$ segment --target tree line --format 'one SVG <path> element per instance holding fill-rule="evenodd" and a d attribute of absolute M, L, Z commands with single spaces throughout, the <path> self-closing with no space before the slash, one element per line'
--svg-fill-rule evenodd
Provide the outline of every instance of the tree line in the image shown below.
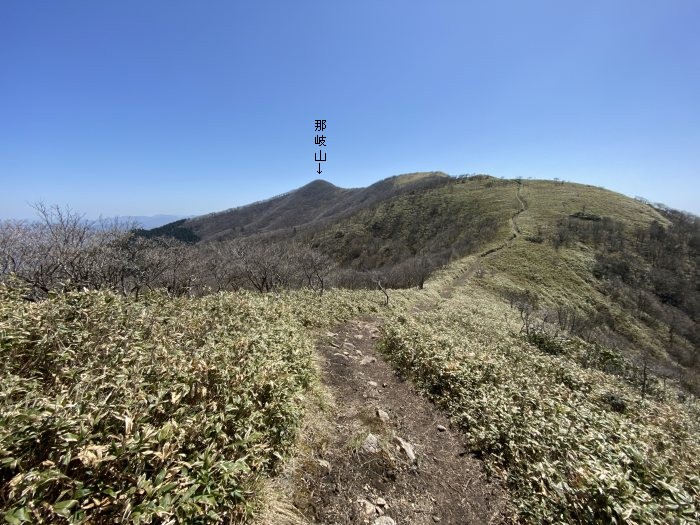
<path fill-rule="evenodd" d="M 39 298 L 58 291 L 109 289 L 126 296 L 138 296 L 148 290 L 162 289 L 174 296 L 197 295 L 228 290 L 246 289 L 264 293 L 287 289 L 308 288 L 321 294 L 330 287 L 371 288 L 422 286 L 429 273 L 436 267 L 436 260 L 428 254 L 414 256 L 398 264 L 382 268 L 368 268 L 354 269 L 343 267 L 322 251 L 291 239 L 281 240 L 260 236 L 194 244 L 168 236 L 144 235 L 135 223 L 117 221 L 90 221 L 68 208 L 39 204 L 34 206 L 38 217 L 37 221 L 7 221 L 0 223 L 0 280 L 21 282 L 31 290 L 31 298 Z"/>

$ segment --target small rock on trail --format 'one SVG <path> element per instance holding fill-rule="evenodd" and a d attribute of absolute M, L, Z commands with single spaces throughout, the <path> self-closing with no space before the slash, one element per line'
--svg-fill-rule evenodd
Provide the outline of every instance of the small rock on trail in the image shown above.
<path fill-rule="evenodd" d="M 390 418 L 389 414 L 385 411 L 381 409 L 377 408 L 375 412 L 377 417 L 380 421 L 384 423 L 388 422 Z"/>
<path fill-rule="evenodd" d="M 380 449 L 380 445 L 378 439 L 375 435 L 370 433 L 365 439 L 362 444 L 361 449 L 365 452 L 370 454 L 374 454 L 378 453 Z"/>
<path fill-rule="evenodd" d="M 417 460 L 413 447 L 410 443 L 400 437 L 396 436 L 395 439 L 397 446 L 403 452 L 410 462 L 415 463 Z"/>

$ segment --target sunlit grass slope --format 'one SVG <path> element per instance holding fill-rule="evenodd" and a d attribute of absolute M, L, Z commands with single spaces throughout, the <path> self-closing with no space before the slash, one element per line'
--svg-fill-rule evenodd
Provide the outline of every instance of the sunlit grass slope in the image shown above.
<path fill-rule="evenodd" d="M 600 250 L 586 243 L 578 242 L 556 248 L 550 241 L 559 222 L 581 213 L 611 220 L 620 225 L 625 242 L 631 245 L 638 230 L 646 230 L 654 220 L 665 226 L 670 222 L 651 206 L 605 189 L 584 185 L 551 181 L 522 181 L 520 193 L 526 209 L 515 218 L 521 233 L 506 248 L 482 260 L 482 265 L 489 278 L 483 281 L 483 285 L 502 294 L 509 290 L 531 290 L 540 298 L 543 309 L 569 308 L 589 317 L 604 313 L 614 327 L 614 338 L 620 337 L 619 342 L 628 353 L 651 352 L 657 360 L 669 362 L 665 351 L 669 328 L 660 321 L 630 310 L 629 306 L 614 300 L 605 289 L 605 283 L 592 274 L 597 254 Z M 609 327 L 602 327 L 610 334 Z M 533 242 L 533 238 L 538 238 L 539 242 Z"/>
<path fill-rule="evenodd" d="M 630 232 L 639 227 L 646 228 L 654 219 L 666 225 L 668 221 L 660 214 L 648 205 L 615 192 L 594 186 L 558 181 L 536 180 L 522 180 L 521 195 L 527 206 L 527 210 L 518 219 L 519 224 L 524 233 L 534 233 L 538 226 L 552 228 L 559 219 L 578 212 L 585 212 L 604 217 L 610 217 L 623 223 Z"/>

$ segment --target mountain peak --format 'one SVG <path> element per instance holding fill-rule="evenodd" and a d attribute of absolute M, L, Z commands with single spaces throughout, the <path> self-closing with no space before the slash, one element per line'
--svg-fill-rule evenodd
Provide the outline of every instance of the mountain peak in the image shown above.
<path fill-rule="evenodd" d="M 299 188 L 295 191 L 310 190 L 328 190 L 339 189 L 339 187 L 323 179 L 316 179 Z"/>

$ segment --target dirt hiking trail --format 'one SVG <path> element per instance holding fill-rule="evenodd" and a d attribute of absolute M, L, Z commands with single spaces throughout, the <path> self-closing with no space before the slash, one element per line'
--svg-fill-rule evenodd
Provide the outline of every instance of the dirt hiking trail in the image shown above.
<path fill-rule="evenodd" d="M 498 522 L 505 494 L 498 484 L 487 480 L 478 461 L 470 456 L 464 448 L 460 433 L 452 430 L 446 417 L 434 406 L 416 393 L 408 381 L 402 381 L 374 348 L 379 336 L 379 320 L 368 317 L 348 322 L 325 334 L 317 346 L 324 385 L 332 397 L 331 413 L 326 415 L 328 429 L 307 442 L 307 450 L 294 469 L 292 504 L 306 523 L 341 524 L 485 524 Z"/>
<path fill-rule="evenodd" d="M 308 436 L 302 438 L 304 450 L 289 473 L 285 499 L 286 508 L 292 507 L 284 522 L 295 525 L 312 523 L 327 524 L 418 525 L 431 524 L 489 524 L 501 522 L 507 495 L 501 484 L 486 477 L 479 461 L 469 455 L 459 431 L 452 429 L 446 416 L 416 392 L 409 381 L 404 381 L 376 349 L 381 321 L 371 316 L 347 322 L 326 333 L 316 346 L 323 386 L 330 398 L 331 409 L 319 410 Z M 510 237 L 500 245 L 480 253 L 469 267 L 438 292 L 443 299 L 449 298 L 455 289 L 470 279 L 481 267 L 480 261 L 511 245 L 521 234 L 517 219 L 528 207 L 517 184 L 515 194 L 519 207 L 510 218 Z M 435 308 L 433 301 L 420 301 L 413 306 L 414 314 Z"/>

